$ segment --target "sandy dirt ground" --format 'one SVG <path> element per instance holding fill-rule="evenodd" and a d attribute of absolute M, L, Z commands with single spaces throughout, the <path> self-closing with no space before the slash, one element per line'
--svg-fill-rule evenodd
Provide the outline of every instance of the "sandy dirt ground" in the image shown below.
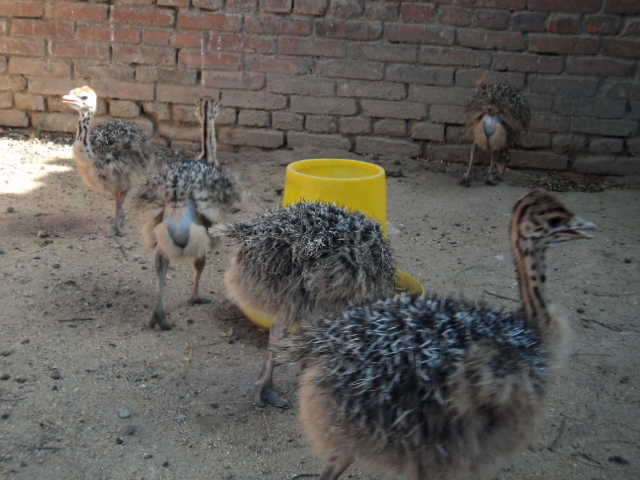
<path fill-rule="evenodd" d="M 268 338 L 225 298 L 222 276 L 228 264 L 230 245 L 210 253 L 200 289 L 213 303 L 187 306 L 193 275 L 190 263 L 171 264 L 167 288 L 172 330 L 164 332 L 147 328 L 156 294 L 151 254 L 142 247 L 139 221 L 127 200 L 126 237 L 105 237 L 114 211 L 110 196 L 89 190 L 81 181 L 72 158 L 69 138 L 32 140 L 18 133 L 0 134 L 0 422 L 0 479 L 186 479 L 195 480 L 294 479 L 297 475 L 318 473 L 324 463 L 311 452 L 297 419 L 297 365 L 283 365 L 276 368 L 275 382 L 294 405 L 288 410 L 255 408 L 251 400 Z M 428 291 L 480 299 L 510 309 L 518 307 L 518 295 L 507 231 L 512 205 L 534 184 L 576 190 L 557 194 L 580 215 L 600 225 L 595 240 L 550 252 L 548 275 L 554 300 L 568 311 L 574 333 L 573 352 L 569 365 L 550 395 L 549 415 L 540 433 L 495 479 L 632 480 L 640 478 L 640 330 L 637 322 L 640 294 L 640 190 L 604 188 L 580 179 L 569 180 L 530 172 L 507 171 L 504 183 L 492 188 L 476 181 L 467 190 L 456 183 L 464 167 L 414 159 L 363 158 L 382 165 L 388 171 L 390 239 L 399 267 L 419 279 Z M 281 203 L 286 164 L 299 159 L 345 157 L 344 152 L 311 150 L 220 154 L 223 161 L 240 176 L 248 197 L 237 218 L 247 218 Z M 344 475 L 345 479 L 389 479 L 356 464 Z"/>

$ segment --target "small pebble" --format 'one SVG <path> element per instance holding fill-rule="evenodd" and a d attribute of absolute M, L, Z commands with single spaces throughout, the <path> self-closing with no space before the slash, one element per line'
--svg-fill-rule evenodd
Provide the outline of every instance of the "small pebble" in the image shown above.
<path fill-rule="evenodd" d="M 14 353 L 14 350 L 12 349 L 3 349 L 5 350 L 1 350 L 0 353 L 1 356 L 9 356 Z"/>
<path fill-rule="evenodd" d="M 153 455 L 151 454 L 144 454 L 143 457 L 145 459 L 149 459 L 153 458 Z"/>
<path fill-rule="evenodd" d="M 119 437 L 117 437 L 116 440 L 116 444 L 121 445 L 124 443 L 123 439 Z"/>
<path fill-rule="evenodd" d="M 36 236 L 39 238 L 45 238 L 49 236 L 50 235 L 46 232 L 41 230 L 37 232 Z"/>
<path fill-rule="evenodd" d="M 0 380 L 8 380 L 10 379 L 10 375 L 6 373 L 2 373 L 1 375 L 0 373 Z"/>
<path fill-rule="evenodd" d="M 630 258 L 626 258 L 622 261 L 627 264 L 632 263 L 632 260 Z"/>
<path fill-rule="evenodd" d="M 7 213 L 13 213 L 15 212 L 15 208 L 12 206 L 8 206 L 6 210 Z"/>
<path fill-rule="evenodd" d="M 50 374 L 50 376 L 51 378 L 56 380 L 61 378 L 62 377 L 60 372 L 57 370 L 53 370 Z"/>
<path fill-rule="evenodd" d="M 173 416 L 173 420 L 180 423 L 184 422 L 187 420 L 187 416 L 185 415 L 178 415 L 174 417 Z"/>
<path fill-rule="evenodd" d="M 14 380 L 19 383 L 25 383 L 29 380 L 25 377 L 22 376 L 14 378 L 16 379 Z"/>
<path fill-rule="evenodd" d="M 132 416 L 132 412 L 130 410 L 126 409 L 120 409 L 119 408 L 118 413 L 119 418 L 123 419 L 128 418 Z"/>
<path fill-rule="evenodd" d="M 139 429 L 139 427 L 135 426 L 132 425 L 127 428 L 124 433 L 124 436 L 131 436 L 136 435 Z"/>

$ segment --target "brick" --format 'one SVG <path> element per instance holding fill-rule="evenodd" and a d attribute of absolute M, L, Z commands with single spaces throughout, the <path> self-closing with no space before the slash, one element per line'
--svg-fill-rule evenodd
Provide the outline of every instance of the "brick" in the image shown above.
<path fill-rule="evenodd" d="M 437 47 L 425 46 L 420 48 L 419 61 L 421 64 L 434 65 L 441 65 L 467 67 L 487 68 L 491 62 L 491 54 L 484 52 L 475 50 L 475 51 L 459 48 Z"/>
<path fill-rule="evenodd" d="M 201 33 L 173 31 L 170 41 L 170 45 L 174 47 L 190 49 L 197 49 L 199 48 L 203 50 L 206 43 L 205 36 Z"/>
<path fill-rule="evenodd" d="M 610 81 L 608 79 L 604 79 L 600 88 L 602 91 L 606 92 L 606 97 L 611 99 L 634 100 L 632 99 L 640 100 L 640 89 L 637 88 L 637 82 L 620 80 Z"/>
<path fill-rule="evenodd" d="M 640 138 L 637 138 L 633 139 L 628 139 L 626 143 L 630 153 L 634 156 L 636 157 L 640 157 Z"/>
<path fill-rule="evenodd" d="M 290 148 L 316 148 L 329 149 L 333 148 L 348 151 L 351 149 L 351 141 L 340 134 L 324 135 L 301 132 L 288 132 L 287 137 L 287 146 Z"/>
<path fill-rule="evenodd" d="M 142 34 L 142 43 L 144 44 L 158 46 L 169 46 L 171 37 L 172 35 L 170 31 L 160 30 L 151 30 L 145 29 Z"/>
<path fill-rule="evenodd" d="M 293 0 L 260 0 L 259 3 L 261 11 L 269 13 L 287 13 L 291 12 L 293 5 Z"/>
<path fill-rule="evenodd" d="M 603 119 L 598 119 L 584 116 L 586 117 L 576 117 L 572 119 L 571 126 L 571 131 L 581 133 L 603 135 L 614 137 L 624 137 L 629 136 L 638 132 L 638 122 L 631 120 Z"/>
<path fill-rule="evenodd" d="M 600 0 L 565 0 L 561 1 L 555 0 L 528 0 L 527 5 L 529 10 L 534 11 L 555 11 L 589 13 L 596 13 L 600 8 Z"/>
<path fill-rule="evenodd" d="M 328 0 L 295 0 L 293 7 L 293 13 L 299 15 L 322 16 L 326 13 L 328 5 Z"/>
<path fill-rule="evenodd" d="M 604 9 L 605 13 L 612 13 L 626 15 L 635 15 L 640 14 L 640 4 L 635 0 L 606 0 L 604 5 Z"/>
<path fill-rule="evenodd" d="M 271 56 L 263 56 L 253 55 L 245 58 L 245 69 L 250 71 L 270 73 L 297 75 L 309 74 L 312 68 L 313 63 L 313 59 L 307 57 L 299 58 L 294 57 L 282 58 L 275 58 Z"/>
<path fill-rule="evenodd" d="M 322 60 L 317 63 L 317 70 L 321 75 L 332 78 L 350 78 L 368 80 L 382 80 L 384 75 L 384 64 L 379 62 L 369 62 L 353 60 Z"/>
<path fill-rule="evenodd" d="M 195 112 L 195 101 L 194 104 L 175 104 L 171 105 L 172 118 L 174 122 L 181 123 L 186 123 L 194 125 L 198 124 L 199 122 Z"/>
<path fill-rule="evenodd" d="M 376 137 L 360 136 L 356 138 L 355 152 L 361 154 L 373 154 L 394 157 L 402 156 L 415 157 L 421 156 L 422 152 L 422 145 L 418 142 L 395 139 L 391 139 Z"/>
<path fill-rule="evenodd" d="M 45 102 L 43 96 L 39 95 L 35 95 L 22 93 L 16 93 L 14 97 L 15 104 L 15 108 L 20 110 L 27 111 L 45 111 Z"/>
<path fill-rule="evenodd" d="M 112 116 L 116 117 L 125 118 L 134 118 L 140 116 L 140 106 L 135 102 L 130 101 L 126 100 L 113 100 L 109 102 L 109 112 Z"/>
<path fill-rule="evenodd" d="M 28 127 L 30 123 L 30 119 L 24 111 L 20 110 L 10 109 L 0 110 L 0 117 L 2 120 L 2 126 L 9 127 Z"/>
<path fill-rule="evenodd" d="M 387 22 L 391 22 L 396 21 L 399 17 L 399 8 L 397 4 L 390 3 L 374 2 L 367 1 L 369 2 L 365 2 L 365 8 L 364 17 L 368 20 L 375 20 Z"/>
<path fill-rule="evenodd" d="M 469 163 L 469 149 L 467 146 L 449 145 L 441 145 L 434 143 L 430 143 L 427 147 L 427 158 L 432 161 L 434 160 L 452 162 L 460 162 Z"/>
<path fill-rule="evenodd" d="M 490 75 L 489 81 L 493 83 L 501 83 L 506 84 L 518 89 L 522 89 L 525 84 L 525 74 L 517 72 L 506 72 L 492 71 Z M 475 88 L 483 72 L 475 69 L 458 69 L 455 76 L 457 86 L 467 87 L 471 87 Z"/>
<path fill-rule="evenodd" d="M 267 127 L 271 126 L 271 113 L 267 111 L 261 110 L 240 110 L 238 117 L 238 125 L 253 127 Z"/>
<path fill-rule="evenodd" d="M 407 96 L 405 84 L 393 82 L 385 82 L 375 81 L 375 82 L 355 80 L 339 80 L 337 86 L 337 94 L 342 97 L 369 98 L 384 100 L 404 100 Z"/>
<path fill-rule="evenodd" d="M 584 78 L 577 79 L 558 76 L 546 75 L 531 75 L 529 78 L 529 88 L 532 93 L 536 93 L 550 95 L 565 95 L 573 97 L 593 97 L 597 90 L 598 79 Z"/>
<path fill-rule="evenodd" d="M 111 21 L 117 24 L 150 26 L 165 27 L 172 27 L 175 23 L 175 10 L 167 8 L 142 8 L 119 5 L 111 5 Z"/>
<path fill-rule="evenodd" d="M 298 113 L 323 114 L 330 115 L 353 115 L 357 113 L 358 109 L 355 99 L 327 97 L 320 97 L 316 98 L 305 96 L 290 96 L 290 111 Z"/>
<path fill-rule="evenodd" d="M 315 57 L 344 58 L 346 55 L 347 48 L 345 43 L 337 40 L 286 37 L 282 37 L 278 39 L 278 52 L 282 55 L 312 56 Z"/>
<path fill-rule="evenodd" d="M 373 132 L 375 135 L 389 137 L 405 137 L 407 134 L 407 121 L 399 119 L 381 119 L 374 122 L 374 127 Z"/>
<path fill-rule="evenodd" d="M 108 19 L 108 5 L 104 4 L 77 2 L 57 2 L 44 2 L 45 8 L 45 17 L 50 19 L 74 21 L 79 24 L 97 22 L 106 22 Z"/>
<path fill-rule="evenodd" d="M 551 145 L 552 151 L 558 154 L 574 154 L 583 150 L 587 143 L 585 135 L 573 134 L 557 134 L 553 136 Z"/>
<path fill-rule="evenodd" d="M 118 80 L 132 81 L 134 79 L 135 69 L 130 66 L 117 66 L 97 61 L 85 60 L 76 60 L 73 63 L 75 75 L 78 77 L 87 78 L 112 78 Z"/>
<path fill-rule="evenodd" d="M 579 15 L 568 15 L 552 14 L 547 23 L 547 30 L 551 33 L 565 35 L 576 35 L 582 32 L 582 23 Z"/>
<path fill-rule="evenodd" d="M 289 95 L 327 96 L 334 96 L 336 89 L 336 84 L 335 80 L 316 77 L 300 77 L 280 76 L 268 77 L 267 84 L 267 90 L 274 93 Z"/>
<path fill-rule="evenodd" d="M 234 128 L 230 128 L 226 127 L 219 130 L 219 142 L 225 144 L 274 149 L 281 147 L 284 143 L 284 133 L 280 131 L 264 129 Z"/>
<path fill-rule="evenodd" d="M 150 116 L 158 122 L 162 121 L 166 121 L 171 119 L 171 115 L 169 105 L 165 103 L 149 102 L 145 102 L 142 106 L 144 113 Z"/>
<path fill-rule="evenodd" d="M 332 134 L 337 132 L 338 128 L 337 123 L 334 117 L 326 115 L 307 115 L 305 122 L 305 130 L 310 133 L 323 134 Z"/>
<path fill-rule="evenodd" d="M 464 106 L 468 103 L 476 88 L 464 88 L 456 86 L 433 86 L 414 84 L 409 84 L 408 100 L 414 102 L 421 102 L 428 105 L 433 104 L 455 105 Z"/>
<path fill-rule="evenodd" d="M 211 88 L 226 89 L 259 90 L 265 86 L 265 76 L 263 73 L 249 72 L 227 72 L 214 70 L 201 72 L 203 84 Z"/>
<path fill-rule="evenodd" d="M 93 42 L 106 42 L 119 43 L 136 44 L 140 42 L 141 36 L 140 30 L 136 28 L 117 27 L 112 24 L 108 26 L 92 25 L 80 25 L 77 27 L 76 40 L 81 40 Z"/>
<path fill-rule="evenodd" d="M 462 46 L 484 49 L 494 49 L 515 50 L 519 51 L 524 50 L 525 45 L 523 33 L 519 32 L 507 32 L 480 30 L 474 30 L 460 29 L 458 32 L 458 43 Z"/>
<path fill-rule="evenodd" d="M 434 104 L 436 105 L 431 105 L 429 113 L 429 119 L 431 122 L 443 124 L 443 123 L 450 124 L 456 124 L 461 125 L 465 123 L 465 109 L 463 106 L 455 105 L 442 105 Z"/>
<path fill-rule="evenodd" d="M 521 11 L 527 9 L 527 0 L 457 0 L 456 3 L 462 6 L 468 6 L 476 8 L 507 9 L 513 11 Z"/>
<path fill-rule="evenodd" d="M 609 175 L 636 175 L 640 174 L 640 162 L 637 158 L 631 157 L 625 157 L 617 155 L 613 156 L 608 155 L 606 156 L 583 156 L 576 159 L 572 166 L 572 170 L 578 173 L 588 174 Z"/>
<path fill-rule="evenodd" d="M 68 78 L 59 78 L 47 76 L 37 76 L 34 75 L 30 76 L 27 88 L 27 92 L 32 94 L 47 95 L 53 95 L 58 96 L 67 92 L 74 88 L 83 85 L 77 80 L 72 80 Z M 20 89 L 14 88 L 14 92 Z"/>
<path fill-rule="evenodd" d="M 551 141 L 551 134 L 545 133 L 528 131 L 521 135 L 518 141 L 518 145 L 526 149 L 545 149 L 549 148 Z"/>
<path fill-rule="evenodd" d="M 632 58 L 636 59 L 640 58 L 640 40 L 621 40 L 610 38 L 605 38 L 603 41 L 603 54 L 618 57 Z"/>
<path fill-rule="evenodd" d="M 590 38 L 581 37 L 561 36 L 553 35 L 531 34 L 529 37 L 529 50 L 533 52 L 544 53 L 569 54 L 597 54 L 600 47 L 600 42 L 598 38 L 588 37 Z"/>
<path fill-rule="evenodd" d="M 258 4 L 257 0 L 226 0 L 226 11 L 232 13 L 243 13 L 247 14 L 250 13 L 254 13 L 258 11 Z"/>
<path fill-rule="evenodd" d="M 25 1 L 9 0 L 0 0 L 0 17 L 18 18 L 23 17 L 30 17 L 35 18 L 43 16 L 43 2 L 40 0 Z"/>
<path fill-rule="evenodd" d="M 177 29 L 193 29 L 209 31 L 211 30 L 218 31 L 230 31 L 239 32 L 242 28 L 242 15 L 236 14 L 212 12 L 192 11 L 180 11 L 178 15 Z"/>
<path fill-rule="evenodd" d="M 147 47 L 135 46 L 137 47 L 115 45 L 112 47 L 113 53 L 113 62 L 121 64 L 153 65 L 166 67 L 175 65 L 176 61 L 175 49 L 171 48 L 151 47 Z"/>
<path fill-rule="evenodd" d="M 453 84 L 454 76 L 454 69 L 443 67 L 439 68 L 418 66 L 402 65 L 388 65 L 386 73 L 385 80 L 394 82 L 413 83 L 437 85 L 449 85 Z"/>
<path fill-rule="evenodd" d="M 473 24 L 475 27 L 496 30 L 507 30 L 509 26 L 511 15 L 509 11 L 503 11 L 489 10 L 485 11 L 479 10 L 476 13 L 476 19 Z"/>
<path fill-rule="evenodd" d="M 15 106 L 14 105 L 14 97 L 13 93 L 9 92 L 4 92 L 6 93 L 0 93 L 0 110 L 10 109 Z M 16 106 L 16 109 L 21 110 L 25 110 L 27 109 Z"/>
<path fill-rule="evenodd" d="M 362 3 L 358 0 L 331 0 L 328 15 L 332 17 L 341 18 L 360 18 L 363 12 L 363 1 Z"/>
<path fill-rule="evenodd" d="M 524 53 L 504 53 L 496 52 L 494 56 L 493 68 L 499 71 L 510 71 L 536 73 L 558 74 L 562 72 L 564 67 L 564 59 L 561 57 L 536 55 Z"/>
<path fill-rule="evenodd" d="M 92 86 L 99 96 L 112 99 L 122 99 L 136 101 L 149 101 L 154 99 L 154 90 L 152 85 L 142 85 L 130 82 L 114 81 L 111 80 L 105 81 L 98 79 L 93 82 Z"/>
<path fill-rule="evenodd" d="M 439 17 L 440 23 L 447 25 L 460 26 L 470 26 L 472 22 L 473 16 L 473 10 L 454 7 L 446 7 L 442 6 L 441 8 Z"/>
<path fill-rule="evenodd" d="M 411 132 L 411 138 L 418 140 L 423 140 L 439 142 L 444 142 L 445 138 L 445 125 L 428 122 L 417 122 L 412 125 Z"/>
<path fill-rule="evenodd" d="M 455 38 L 455 29 L 446 27 L 423 26 L 403 24 L 388 24 L 385 28 L 386 37 L 387 41 L 391 42 L 408 43 L 424 45 L 453 45 Z"/>
<path fill-rule="evenodd" d="M 625 147 L 625 140 L 618 138 L 593 138 L 589 143 L 589 153 L 597 155 L 605 155 L 618 154 L 622 153 Z"/>
<path fill-rule="evenodd" d="M 422 4 L 402 3 L 401 8 L 400 17 L 402 21 L 407 22 L 425 23 L 434 21 L 435 17 L 435 9 L 434 5 L 426 4 Z"/>
<path fill-rule="evenodd" d="M 182 50 L 178 52 L 178 66 L 181 68 L 190 68 L 203 70 L 208 69 L 233 70 L 242 70 L 242 60 L 240 55 L 228 53 L 223 53 L 195 52 Z"/>
<path fill-rule="evenodd" d="M 619 16 L 609 15 L 590 15 L 585 18 L 586 31 L 591 34 L 608 35 L 616 35 L 621 32 L 622 24 L 622 20 Z"/>
<path fill-rule="evenodd" d="M 341 20 L 325 19 L 316 19 L 314 23 L 316 35 L 320 38 L 336 38 L 352 40 L 375 40 L 380 38 L 382 33 L 382 22 L 361 22 Z"/>
<path fill-rule="evenodd" d="M 562 96 L 555 99 L 553 111 L 566 115 L 579 116 L 581 115 L 602 118 L 617 119 L 623 118 L 627 110 L 627 100 L 619 100 L 599 98 L 591 99 L 588 103 L 581 98 L 574 98 Z"/>
<path fill-rule="evenodd" d="M 532 116 L 532 120 L 528 130 L 533 131 L 551 133 L 565 133 L 570 131 L 571 118 L 568 116 L 556 114 L 552 114 L 545 112 L 538 112 L 537 114 Z"/>
<path fill-rule="evenodd" d="M 55 38 L 66 39 L 73 38 L 74 34 L 74 26 L 71 22 L 66 22 L 42 20 L 23 19 L 15 18 L 11 24 L 11 35 L 17 37 L 26 37 L 51 39 Z"/>
<path fill-rule="evenodd" d="M 192 86 L 170 85 L 159 84 L 156 88 L 156 92 L 155 101 L 160 102 L 168 102 L 174 104 L 183 104 L 194 105 L 199 98 L 208 94 L 216 97 L 219 93 L 216 91 L 210 91 L 199 86 Z"/>
<path fill-rule="evenodd" d="M 0 37 L 0 54 L 33 56 L 38 57 L 45 57 L 45 49 L 46 45 L 44 40 L 22 39 L 6 37 Z"/>
<path fill-rule="evenodd" d="M 570 74 L 590 76 L 617 77 L 631 77 L 636 69 L 636 62 L 628 61 L 619 61 L 610 59 L 583 57 L 578 57 L 570 56 L 566 61 L 565 71 Z M 640 44 L 637 46 L 640 48 Z"/>
<path fill-rule="evenodd" d="M 208 48 L 214 51 L 221 51 L 268 54 L 271 53 L 276 53 L 276 40 L 272 38 L 231 34 L 211 34 L 211 39 L 209 43 Z"/>
<path fill-rule="evenodd" d="M 547 151 L 529 151 L 510 149 L 511 158 L 510 167 L 533 169 L 558 170 L 560 171 L 568 169 L 568 160 L 566 156 Z"/>
<path fill-rule="evenodd" d="M 307 36 L 311 34 L 312 30 L 312 21 L 308 19 L 293 19 L 282 17 L 249 16 L 244 17 L 244 29 L 246 33 L 269 34 L 303 36 Z"/>
<path fill-rule="evenodd" d="M 424 104 L 412 102 L 395 102 L 376 100 L 361 100 L 362 114 L 367 117 L 387 118 L 410 119 L 420 120 L 426 117 L 426 108 Z"/>
<path fill-rule="evenodd" d="M 50 49 L 51 55 L 55 57 L 95 59 L 108 59 L 110 54 L 110 49 L 108 45 L 102 45 L 90 44 L 86 42 L 68 41 L 55 41 L 50 43 Z"/>
<path fill-rule="evenodd" d="M 640 17 L 638 20 L 627 22 L 625 26 L 623 33 L 622 31 L 622 36 L 635 37 L 640 37 Z M 607 32 L 603 32 L 603 34 L 607 34 Z"/>
<path fill-rule="evenodd" d="M 372 130 L 372 123 L 371 119 L 363 117 L 340 117 L 339 122 L 339 131 L 345 134 L 356 135 L 369 134 Z"/>
<path fill-rule="evenodd" d="M 200 143 L 200 133 L 199 128 L 194 128 L 194 125 L 172 124 L 161 123 L 158 127 L 158 135 L 174 140 L 188 141 L 196 143 L 196 142 Z"/>
<path fill-rule="evenodd" d="M 174 7 L 187 8 L 189 5 L 189 0 L 157 0 L 157 5 L 161 7 Z M 215 3 L 217 2 L 222 3 L 223 0 L 193 0 L 194 6 L 198 8 L 206 8 L 198 5 L 201 4 Z"/>
<path fill-rule="evenodd" d="M 282 111 L 272 112 L 272 127 L 276 129 L 283 130 L 291 131 L 292 130 L 299 131 L 303 130 L 304 126 L 304 116 L 300 114 Z"/>
<path fill-rule="evenodd" d="M 224 6 L 224 0 L 193 0 L 193 6 L 199 9 L 205 10 L 216 11 L 221 10 Z M 188 0 L 184 0 L 187 1 L 185 7 L 188 7 Z"/>
<path fill-rule="evenodd" d="M 58 60 L 42 58 L 24 57 L 14 56 L 10 58 L 8 71 L 13 74 L 32 75 L 49 75 L 59 77 L 71 77 L 71 65 L 69 61 L 63 60 Z"/>
<path fill-rule="evenodd" d="M 27 85 L 27 80 L 20 75 L 0 75 L 0 91 L 10 91 L 17 92 L 23 90 Z"/>
<path fill-rule="evenodd" d="M 416 63 L 418 56 L 419 47 L 415 45 L 403 44 L 373 44 L 357 42 L 348 44 L 349 57 L 365 60 L 400 63 Z"/>
<path fill-rule="evenodd" d="M 71 113 L 37 112 L 31 113 L 31 126 L 35 127 L 40 126 L 45 131 L 75 133 L 77 128 L 78 116 L 75 112 Z"/>
<path fill-rule="evenodd" d="M 546 13 L 530 12 L 524 12 L 520 13 L 512 14 L 512 28 L 514 31 L 525 32 L 542 32 L 546 31 L 546 20 L 547 16 Z"/>
<path fill-rule="evenodd" d="M 261 92 L 225 90 L 223 93 L 220 104 L 225 107 L 233 107 L 257 109 L 270 110 L 280 110 L 286 108 L 287 104 L 287 98 L 283 95 Z"/>

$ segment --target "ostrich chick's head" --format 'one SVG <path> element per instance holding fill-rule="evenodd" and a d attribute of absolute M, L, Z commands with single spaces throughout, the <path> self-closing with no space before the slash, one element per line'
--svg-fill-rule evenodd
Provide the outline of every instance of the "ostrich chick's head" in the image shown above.
<path fill-rule="evenodd" d="M 69 105 L 77 111 L 82 113 L 87 112 L 95 112 L 97 103 L 97 96 L 94 90 L 88 86 L 84 86 L 72 90 L 66 95 L 62 96 L 62 102 Z"/>

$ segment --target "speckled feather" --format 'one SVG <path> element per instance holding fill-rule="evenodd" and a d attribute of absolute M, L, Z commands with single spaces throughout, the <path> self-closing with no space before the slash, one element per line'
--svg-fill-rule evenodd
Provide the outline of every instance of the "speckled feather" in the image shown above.
<path fill-rule="evenodd" d="M 91 145 L 96 157 L 96 167 L 104 167 L 113 162 L 122 162 L 137 170 L 144 170 L 149 164 L 153 156 L 151 146 L 141 130 L 135 123 L 119 120 L 115 120 L 101 123 L 91 132 Z"/>

